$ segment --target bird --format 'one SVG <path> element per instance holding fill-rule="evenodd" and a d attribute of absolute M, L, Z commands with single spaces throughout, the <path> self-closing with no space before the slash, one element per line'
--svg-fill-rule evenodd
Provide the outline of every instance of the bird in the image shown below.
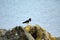
<path fill-rule="evenodd" d="M 29 18 L 29 19 L 21 23 L 25 24 L 23 23 L 27 23 L 31 22 L 31 18 Z"/>

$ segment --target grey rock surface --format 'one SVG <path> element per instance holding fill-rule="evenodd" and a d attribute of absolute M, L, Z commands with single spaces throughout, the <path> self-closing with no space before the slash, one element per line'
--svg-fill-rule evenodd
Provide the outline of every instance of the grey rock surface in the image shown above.
<path fill-rule="evenodd" d="M 30 35 L 32 34 L 30 34 L 24 30 L 21 26 L 17 26 L 11 30 L 9 30 L 5 32 L 6 31 L 1 31 L 0 36 L 0 40 L 36 40 Z M 3 36 L 3 34 L 4 34 L 4 35 Z"/>

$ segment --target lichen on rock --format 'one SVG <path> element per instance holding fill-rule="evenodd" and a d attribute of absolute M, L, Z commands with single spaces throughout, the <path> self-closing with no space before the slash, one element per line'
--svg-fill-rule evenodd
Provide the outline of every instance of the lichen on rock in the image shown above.
<path fill-rule="evenodd" d="M 0 40 L 56 40 L 56 38 L 51 35 L 52 34 L 48 32 L 40 26 L 38 25 L 27 25 L 27 27 L 26 25 L 23 29 L 22 26 L 17 26 L 13 28 L 11 29 L 13 30 L 5 30 L 1 29 L 0 32 Z"/>

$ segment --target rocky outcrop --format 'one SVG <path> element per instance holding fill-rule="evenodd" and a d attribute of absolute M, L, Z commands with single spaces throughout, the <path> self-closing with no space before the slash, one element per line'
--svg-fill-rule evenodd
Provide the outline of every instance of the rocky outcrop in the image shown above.
<path fill-rule="evenodd" d="M 24 29 L 33 36 L 35 40 L 56 40 L 56 38 L 54 37 L 52 37 L 52 35 L 40 26 L 38 25 L 30 26 L 32 25 L 27 25 Z"/>
<path fill-rule="evenodd" d="M 34 40 L 34 38 L 30 35 L 32 34 L 30 34 L 24 30 L 21 26 L 17 26 L 11 30 L 6 32 L 5 35 L 6 40 Z"/>
<path fill-rule="evenodd" d="M 31 25 L 27 25 L 27 27 L 26 25 L 23 29 L 22 26 L 17 26 L 11 30 L 5 30 L 1 29 L 0 32 L 0 40 L 56 40 L 56 38 L 54 37 L 48 32 L 40 26 L 38 25 L 33 25 L 35 26 Z"/>

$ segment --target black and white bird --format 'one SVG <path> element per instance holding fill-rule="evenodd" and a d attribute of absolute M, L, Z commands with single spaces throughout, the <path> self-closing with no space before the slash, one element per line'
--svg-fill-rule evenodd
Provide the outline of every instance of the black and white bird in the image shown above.
<path fill-rule="evenodd" d="M 31 22 L 31 18 L 29 18 L 29 19 L 21 23 L 25 24 L 23 23 L 27 23 Z"/>

